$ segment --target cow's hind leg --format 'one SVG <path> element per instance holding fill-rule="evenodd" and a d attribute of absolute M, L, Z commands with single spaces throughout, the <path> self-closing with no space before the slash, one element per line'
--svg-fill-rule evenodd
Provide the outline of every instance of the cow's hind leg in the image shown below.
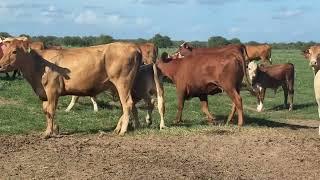
<path fill-rule="evenodd" d="M 123 113 L 121 117 L 118 122 L 118 124 L 115 130 L 115 132 L 122 136 L 123 135 L 126 133 L 128 126 L 130 118 L 130 114 L 132 111 L 133 103 L 131 94 L 130 89 L 131 91 L 132 84 L 129 82 L 125 82 L 119 81 L 115 83 L 114 83 L 118 91 L 119 96 L 121 104 L 122 104 Z"/>
<path fill-rule="evenodd" d="M 78 100 L 79 98 L 79 96 L 72 96 L 72 98 L 68 106 L 65 111 L 65 112 L 69 112 L 73 107 Z"/>
<path fill-rule="evenodd" d="M 242 126 L 244 122 L 243 121 L 243 112 L 242 99 L 239 93 L 240 92 L 235 89 L 231 90 L 225 92 L 228 94 L 236 108 L 238 113 L 238 126 Z M 233 107 L 232 106 L 232 110 L 230 114 L 229 115 L 228 120 L 233 118 L 234 112 L 233 112 L 235 108 Z"/>
<path fill-rule="evenodd" d="M 135 102 L 132 107 L 133 121 L 134 119 L 133 124 L 133 128 L 135 129 L 140 127 L 140 124 L 138 116 L 138 111 L 135 105 Z"/>
<path fill-rule="evenodd" d="M 289 111 L 293 110 L 293 101 L 294 91 L 293 84 L 293 80 L 290 81 L 289 79 L 288 84 L 288 91 L 289 105 Z"/>
<path fill-rule="evenodd" d="M 286 110 L 288 107 L 288 89 L 287 85 L 282 85 L 283 90 L 284 94 L 284 105 L 283 105 Z"/>
<path fill-rule="evenodd" d="M 208 105 L 208 96 L 206 95 L 201 96 L 199 97 L 201 105 L 201 109 L 204 114 L 205 112 L 206 117 L 207 115 L 207 120 L 209 124 L 214 123 L 215 119 L 215 117 L 209 112 Z"/>
<path fill-rule="evenodd" d="M 182 113 L 184 105 L 185 98 L 184 96 L 184 92 L 177 91 L 178 105 L 178 111 L 177 111 L 175 123 L 177 124 L 181 122 L 182 120 Z"/>
<path fill-rule="evenodd" d="M 144 100 L 147 106 L 147 114 L 145 119 L 148 127 L 149 126 L 152 124 L 152 114 L 154 107 L 154 103 L 153 105 L 151 97 L 147 97 L 149 98 L 145 98 Z"/>

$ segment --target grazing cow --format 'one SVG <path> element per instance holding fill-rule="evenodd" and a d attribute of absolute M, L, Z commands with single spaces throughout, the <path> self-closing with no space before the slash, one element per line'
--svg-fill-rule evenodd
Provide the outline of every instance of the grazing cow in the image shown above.
<path fill-rule="evenodd" d="M 143 58 L 143 62 L 144 64 L 148 64 L 155 63 L 158 55 L 158 48 L 155 44 L 151 43 L 145 43 L 141 44 L 138 44 L 139 48 L 140 47 L 142 54 Z"/>
<path fill-rule="evenodd" d="M 252 83 L 253 89 L 255 90 L 258 102 L 257 111 L 261 112 L 263 108 L 263 103 L 265 96 L 266 88 L 271 88 L 275 90 L 281 85 L 284 93 L 284 107 L 288 109 L 288 95 L 289 97 L 289 110 L 290 112 L 293 108 L 294 83 L 294 65 L 290 63 L 273 65 L 267 66 L 259 66 L 253 61 L 248 64 L 248 69 L 249 77 Z"/>
<path fill-rule="evenodd" d="M 103 45 L 90 47 L 59 50 L 46 50 L 38 51 L 32 50 L 27 42 L 18 41 L 14 40 L 4 51 L 4 55 L 0 61 L 0 71 L 6 71 L 18 68 L 22 72 L 24 77 L 30 84 L 35 92 L 43 102 L 43 110 L 46 116 L 47 122 L 47 127 L 43 137 L 48 138 L 57 133 L 58 133 L 58 126 L 54 120 L 55 112 L 59 96 L 69 95 L 88 96 L 94 96 L 108 88 L 111 83 L 116 87 L 122 106 L 123 113 L 118 122 L 115 132 L 124 135 L 127 130 L 128 124 L 133 102 L 130 90 L 131 91 L 138 68 L 142 62 L 142 56 L 139 47 L 131 43 L 114 43 Z"/>
<path fill-rule="evenodd" d="M 314 72 L 314 76 L 318 71 L 320 66 L 320 45 L 315 45 L 310 47 L 304 51 L 303 52 L 304 55 L 307 60 L 309 60 L 309 64 L 312 68 Z"/>
<path fill-rule="evenodd" d="M 248 56 L 248 60 L 250 61 L 255 60 L 260 60 L 264 63 L 268 64 L 272 64 L 271 53 L 271 49 L 272 49 L 270 45 L 264 44 L 260 44 L 262 45 L 245 45 L 247 52 Z"/>
<path fill-rule="evenodd" d="M 158 102 L 158 110 L 161 118 L 160 125 L 160 129 L 165 128 L 164 118 L 165 108 L 164 95 L 164 91 L 162 81 L 162 76 L 159 74 L 155 64 L 150 64 L 146 65 L 141 65 L 137 73 L 131 93 L 133 100 L 133 111 L 135 123 L 135 126 L 139 126 L 138 116 L 138 112 L 135 105 L 137 103 L 141 100 L 144 100 L 146 104 L 148 109 L 146 119 L 147 124 L 150 125 L 152 124 L 152 112 L 154 108 L 153 100 L 151 95 L 156 95 Z M 69 105 L 65 111 L 67 112 L 71 110 L 74 105 L 78 100 L 79 96 L 72 96 L 72 99 Z M 96 97 L 90 97 L 94 107 L 94 111 L 98 111 L 98 109 Z M 113 95 L 117 93 L 111 86 L 110 90 Z"/>
<path fill-rule="evenodd" d="M 242 99 L 240 95 L 240 88 L 243 77 L 246 73 L 244 55 L 240 50 L 238 53 L 225 51 L 227 52 L 221 52 L 198 55 L 191 55 L 187 56 L 182 59 L 177 58 L 177 59 L 168 58 L 168 54 L 163 53 L 160 60 L 156 63 L 162 74 L 172 80 L 176 86 L 176 90 L 178 102 L 178 111 L 176 115 L 176 123 L 181 122 L 182 112 L 184 105 L 184 101 L 193 97 L 198 97 L 201 102 L 201 110 L 207 115 L 208 123 L 214 122 L 215 117 L 208 111 L 208 95 L 213 95 L 219 93 L 223 90 L 227 93 L 233 102 L 232 109 L 227 121 L 228 122 L 232 119 L 236 110 L 238 113 L 238 125 L 243 126 L 243 112 Z"/>

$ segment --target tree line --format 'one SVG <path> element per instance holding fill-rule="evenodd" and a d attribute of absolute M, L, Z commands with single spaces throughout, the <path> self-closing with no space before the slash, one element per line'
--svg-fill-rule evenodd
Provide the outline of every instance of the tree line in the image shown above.
<path fill-rule="evenodd" d="M 103 34 L 98 36 L 66 36 L 62 37 L 52 36 L 30 36 L 26 34 L 22 34 L 18 36 L 25 36 L 29 38 L 34 41 L 40 41 L 44 42 L 46 46 L 56 46 L 58 45 L 68 47 L 81 47 L 97 45 L 110 43 L 118 41 L 128 41 L 138 43 L 143 43 L 150 42 L 155 43 L 158 47 L 163 48 L 177 47 L 185 41 L 173 41 L 170 37 L 159 34 L 154 35 L 151 39 L 145 39 L 141 38 L 135 39 L 115 39 L 111 36 Z M 194 47 L 214 47 L 231 44 L 241 44 L 239 43 L 255 45 L 258 44 L 263 44 L 255 41 L 241 42 L 241 40 L 237 38 L 227 39 L 221 36 L 212 36 L 206 41 L 191 41 L 190 44 Z M 312 41 L 308 42 L 304 42 L 298 41 L 299 42 L 281 43 L 269 43 L 273 49 L 299 49 L 303 50 L 312 45 L 316 45 L 317 43 Z M 0 37 L 11 37 L 13 36 L 6 32 L 0 32 Z"/>

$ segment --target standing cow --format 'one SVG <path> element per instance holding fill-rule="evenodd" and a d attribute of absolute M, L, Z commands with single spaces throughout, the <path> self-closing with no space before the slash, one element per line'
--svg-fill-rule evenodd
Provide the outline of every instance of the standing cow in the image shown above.
<path fill-rule="evenodd" d="M 259 66 L 253 61 L 248 64 L 248 69 L 249 77 L 252 83 L 253 88 L 256 92 L 258 104 L 257 109 L 258 112 L 261 112 L 263 108 L 263 103 L 265 96 L 266 88 L 271 88 L 275 90 L 281 85 L 284 93 L 284 107 L 288 109 L 288 95 L 289 97 L 289 110 L 290 112 L 293 108 L 294 83 L 294 65 L 290 63 L 273 65 L 267 66 Z"/>
<path fill-rule="evenodd" d="M 197 96 L 201 102 L 201 110 L 207 115 L 208 123 L 214 122 L 215 118 L 208 110 L 208 95 L 213 95 L 219 93 L 221 93 L 223 89 L 229 96 L 233 102 L 232 109 L 227 121 L 228 122 L 232 119 L 236 110 L 238 113 L 238 125 L 243 126 L 243 110 L 242 99 L 240 95 L 240 88 L 243 77 L 246 72 L 245 69 L 245 63 L 243 51 L 237 51 L 231 48 L 230 51 L 226 51 L 207 54 L 197 55 L 198 56 L 193 55 L 187 56 L 182 59 L 176 58 L 177 59 L 168 58 L 167 54 L 162 54 L 161 59 L 156 62 L 157 66 L 163 74 L 173 81 L 176 86 L 176 90 L 178 102 L 178 111 L 176 115 L 176 123 L 182 122 L 182 112 L 184 105 L 184 101 Z"/>
<path fill-rule="evenodd" d="M 73 48 L 62 50 L 46 50 L 38 51 L 32 50 L 27 42 L 13 40 L 4 51 L 4 55 L 0 61 L 0 71 L 6 71 L 13 70 L 17 68 L 22 72 L 24 77 L 30 84 L 35 92 L 43 102 L 43 110 L 46 116 L 47 122 L 47 127 L 43 137 L 48 138 L 60 132 L 54 118 L 59 96 L 69 95 L 88 96 L 94 96 L 104 91 L 109 87 L 111 83 L 116 87 L 122 106 L 123 113 L 118 122 L 115 132 L 124 135 L 127 130 L 130 114 L 132 110 L 133 101 L 132 100 L 131 91 L 138 68 L 142 62 L 142 57 L 140 49 L 134 44 L 130 43 L 113 43 L 104 45 L 82 48 Z"/>
<path fill-rule="evenodd" d="M 272 49 L 270 45 L 266 44 L 262 44 L 260 45 L 245 45 L 248 56 L 248 60 L 250 61 L 257 60 L 261 60 L 263 63 L 268 64 L 272 64 L 271 53 L 271 49 Z"/>

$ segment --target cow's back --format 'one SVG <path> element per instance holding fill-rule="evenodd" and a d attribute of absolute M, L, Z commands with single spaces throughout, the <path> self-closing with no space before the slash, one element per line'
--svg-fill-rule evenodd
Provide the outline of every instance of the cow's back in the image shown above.
<path fill-rule="evenodd" d="M 262 44 L 264 45 L 245 45 L 246 49 L 249 59 L 250 60 L 257 60 L 263 58 L 269 60 L 271 56 L 271 46 L 266 44 Z"/>

